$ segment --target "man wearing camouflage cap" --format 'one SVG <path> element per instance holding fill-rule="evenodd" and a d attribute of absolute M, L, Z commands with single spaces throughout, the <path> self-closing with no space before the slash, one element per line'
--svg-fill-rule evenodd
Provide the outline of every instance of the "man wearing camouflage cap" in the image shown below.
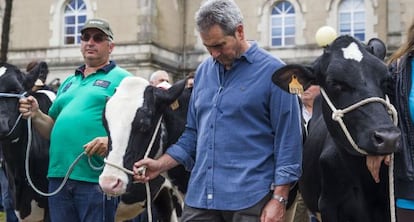
<path fill-rule="evenodd" d="M 49 198 L 49 205 L 51 221 L 68 222 L 89 222 L 114 221 L 114 217 L 117 201 L 105 196 L 102 192 L 98 183 L 101 170 L 97 170 L 94 166 L 103 166 L 103 157 L 108 153 L 108 137 L 102 123 L 101 117 L 107 97 L 112 96 L 123 77 L 131 76 L 130 73 L 116 65 L 114 61 L 110 61 L 110 55 L 114 48 L 113 33 L 107 21 L 95 18 L 87 21 L 81 30 L 81 51 L 85 64 L 77 68 L 59 87 L 55 101 L 49 110 L 48 114 L 42 113 L 35 98 L 29 97 L 20 100 L 20 111 L 25 118 L 31 117 L 34 125 L 41 135 L 50 139 L 50 159 L 48 172 L 49 184 L 49 192 L 54 192 L 62 184 L 71 164 L 81 155 L 62 190 Z"/>

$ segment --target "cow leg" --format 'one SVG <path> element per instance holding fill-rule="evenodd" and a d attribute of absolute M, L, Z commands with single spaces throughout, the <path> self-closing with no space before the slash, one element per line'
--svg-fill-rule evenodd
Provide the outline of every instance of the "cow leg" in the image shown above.
<path fill-rule="evenodd" d="M 135 218 L 137 216 L 142 213 L 145 209 L 140 203 L 127 204 L 121 201 L 118 205 L 115 216 L 115 222 L 121 222 Z"/>
<path fill-rule="evenodd" d="M 175 204 L 173 203 L 174 199 L 172 195 L 171 194 L 170 188 L 164 187 L 160 190 L 160 191 L 157 197 L 154 201 L 154 205 L 156 208 L 158 213 L 158 217 L 159 221 L 164 222 L 178 222 L 178 217 L 175 208 Z"/>
<path fill-rule="evenodd" d="M 334 221 L 338 222 L 343 221 L 347 221 L 347 219 L 342 217 L 340 211 L 342 210 L 340 205 L 343 201 L 345 199 L 345 195 L 349 194 L 349 187 L 352 186 L 352 181 L 348 181 L 349 177 L 347 174 L 347 169 L 344 169 L 342 161 L 333 143 L 330 142 L 325 144 L 326 147 L 321 154 L 320 159 L 321 181 L 321 194 L 318 203 L 321 214 L 322 220 L 327 222 Z"/>

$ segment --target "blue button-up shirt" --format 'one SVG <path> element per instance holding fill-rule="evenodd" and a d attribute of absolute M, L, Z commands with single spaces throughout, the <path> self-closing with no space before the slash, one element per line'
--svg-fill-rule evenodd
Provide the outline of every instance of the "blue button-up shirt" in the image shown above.
<path fill-rule="evenodd" d="M 289 94 L 272 83 L 271 76 L 276 70 L 284 65 L 281 61 L 272 56 L 252 42 L 250 48 L 238 59 L 233 63 L 231 70 L 225 71 L 222 65 L 210 57 L 198 67 L 195 78 L 195 84 L 190 101 L 186 129 L 177 143 L 168 149 L 167 153 L 191 171 L 191 175 L 186 196 L 186 204 L 192 207 L 209 209 L 228 210 L 235 210 L 242 209 L 252 206 L 269 193 L 272 184 L 279 185 L 288 184 L 297 180 L 301 174 L 302 144 L 300 111 L 297 97 Z"/>

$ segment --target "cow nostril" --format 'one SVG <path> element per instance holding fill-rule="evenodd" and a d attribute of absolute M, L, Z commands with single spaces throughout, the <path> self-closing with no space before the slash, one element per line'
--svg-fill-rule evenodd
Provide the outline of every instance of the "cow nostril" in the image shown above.
<path fill-rule="evenodd" d="M 376 132 L 375 132 L 373 137 L 374 139 L 374 144 L 383 144 L 384 142 L 384 141 L 383 137 Z"/>
<path fill-rule="evenodd" d="M 118 187 L 121 182 L 121 181 L 118 177 L 116 180 L 112 185 L 112 187 L 113 189 Z"/>
<path fill-rule="evenodd" d="M 373 137 L 372 137 L 374 145 L 378 148 L 379 151 L 388 152 L 393 152 L 398 148 L 399 144 L 400 132 L 395 130 L 378 130 L 380 131 L 375 131 Z"/>

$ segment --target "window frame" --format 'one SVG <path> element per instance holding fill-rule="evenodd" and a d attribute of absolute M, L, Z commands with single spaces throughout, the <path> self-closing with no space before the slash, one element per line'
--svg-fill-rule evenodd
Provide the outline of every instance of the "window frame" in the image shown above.
<path fill-rule="evenodd" d="M 70 0 L 65 2 L 63 9 L 63 25 L 62 23 L 63 31 L 63 37 L 62 41 L 64 46 L 73 45 L 79 45 L 81 42 L 80 37 L 81 35 L 80 30 L 84 25 L 87 19 L 87 6 L 84 0 Z"/>
<path fill-rule="evenodd" d="M 361 41 L 365 41 L 367 33 L 366 23 L 366 15 L 367 13 L 365 7 L 365 0 L 343 0 L 338 7 L 338 30 L 340 35 L 345 35 L 345 34 L 353 36 Z"/>
<path fill-rule="evenodd" d="M 270 28 L 270 38 L 269 42 L 271 47 L 276 47 L 274 48 L 283 47 L 296 46 L 296 10 L 293 4 L 289 1 L 279 1 L 272 5 L 270 12 L 270 22 L 269 20 Z M 279 39 L 280 42 L 276 43 L 274 39 Z M 274 22 L 280 22 L 278 24 Z"/>

